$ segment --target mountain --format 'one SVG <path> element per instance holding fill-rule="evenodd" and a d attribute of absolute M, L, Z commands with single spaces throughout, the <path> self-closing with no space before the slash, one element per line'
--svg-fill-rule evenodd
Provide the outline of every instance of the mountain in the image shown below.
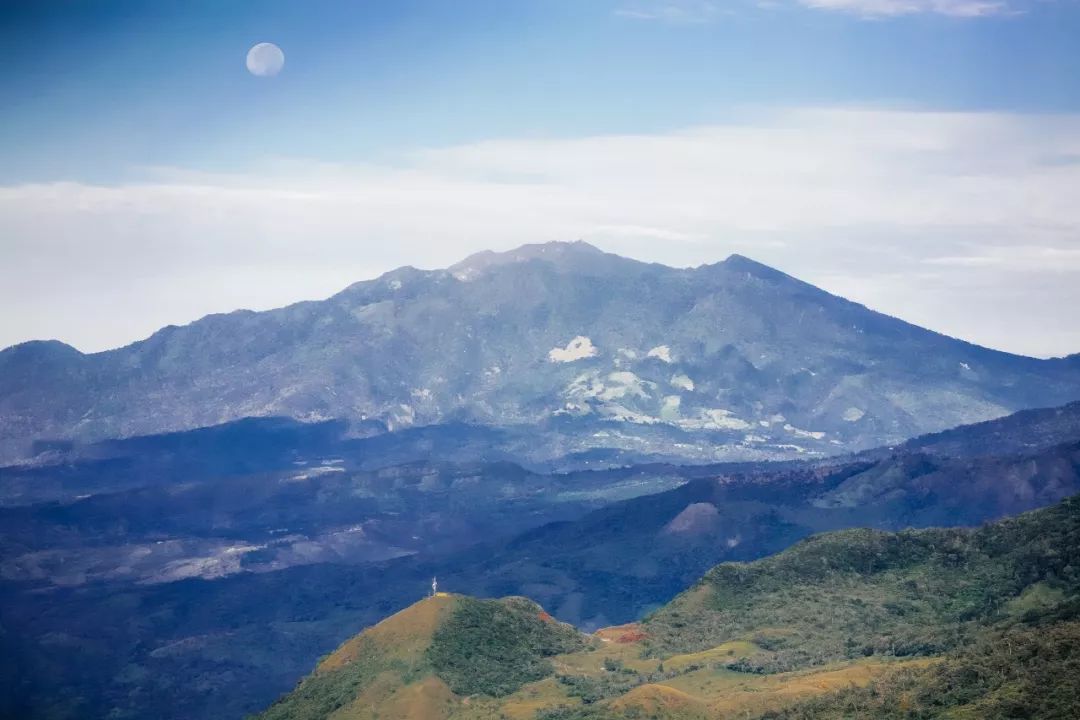
<path fill-rule="evenodd" d="M 711 477 L 694 478 L 677 488 L 612 504 L 577 519 L 548 524 L 525 532 L 497 548 L 477 549 L 433 565 L 431 569 L 470 592 L 490 593 L 523 592 L 550 608 L 555 616 L 587 628 L 633 619 L 657 606 L 712 565 L 725 560 L 752 560 L 778 551 L 813 533 L 856 526 L 895 531 L 910 527 L 975 525 L 1051 504 L 1080 491 L 1080 438 L 1036 453 L 991 458 L 951 459 L 916 453 L 894 455 L 874 462 L 848 461 L 825 467 L 716 469 Z"/>
<path fill-rule="evenodd" d="M 0 457 L 22 458 L 63 441 L 89 441 L 196 428 L 246 417 L 276 415 L 305 420 L 345 419 L 357 434 L 452 422 L 494 426 L 540 426 L 533 434 L 552 456 L 610 448 L 642 455 L 679 448 L 691 460 L 763 459 L 828 454 L 892 444 L 923 433 L 1080 398 L 1080 366 L 1072 359 L 1039 360 L 988 350 L 916 327 L 840 298 L 741 256 L 689 270 L 627 260 L 579 242 L 528 246 L 506 253 L 481 253 L 445 270 L 423 271 L 406 267 L 354 285 L 324 301 L 299 303 L 279 310 L 212 315 L 184 327 L 169 327 L 125 348 L 86 355 L 58 342 L 30 342 L 0 351 Z"/>
<path fill-rule="evenodd" d="M 911 439 L 896 448 L 880 449 L 866 453 L 866 457 L 881 456 L 889 452 L 920 452 L 940 456 L 955 457 L 1002 456 L 1045 449 L 1059 444 L 1066 439 L 1080 437 L 1080 403 L 1073 402 L 1060 407 L 1042 408 L 1018 412 L 1009 416 L 979 423 L 961 426 Z"/>
<path fill-rule="evenodd" d="M 405 555 L 460 552 L 485 541 L 515 539 L 495 554 L 524 572 L 549 573 L 537 561 L 570 560 L 577 571 L 627 572 L 618 586 L 630 589 L 646 578 L 656 582 L 637 601 L 659 600 L 725 556 L 744 559 L 772 552 L 809 533 L 861 524 L 890 529 L 912 526 L 974 524 L 1046 505 L 1080 490 L 1080 402 L 1062 408 L 1034 411 L 911 441 L 892 450 L 810 462 L 684 466 L 653 464 L 595 471 L 540 473 L 508 461 L 509 453 L 498 450 L 508 433 L 480 428 L 434 426 L 357 439 L 348 437 L 343 422 L 302 423 L 282 418 L 248 419 L 211 428 L 97 443 L 64 454 L 54 462 L 0 468 L 0 577 L 45 586 L 80 585 L 104 578 L 165 582 L 184 577 L 213 577 L 324 562 L 366 562 Z M 540 599 L 561 609 L 565 596 L 544 593 Z M 576 623 L 604 622 L 586 615 L 571 615 Z M 467 460 L 486 445 L 487 460 Z M 599 588 L 588 588 L 593 601 L 606 596 Z M 634 615 L 646 606 L 619 610 Z"/>
<path fill-rule="evenodd" d="M 876 717 L 1074 718 L 1080 710 L 1080 505 L 1075 497 L 1052 507 L 978 529 L 937 529 L 891 533 L 854 529 L 811 537 L 774 556 L 751 563 L 726 563 L 715 567 L 689 589 L 639 623 L 604 629 L 588 637 L 552 620 L 540 607 L 522 597 L 490 601 L 442 594 L 421 601 L 350 640 L 325 659 L 311 675 L 259 717 L 263 720 L 312 720 L 358 718 L 541 718 L 545 720 L 598 720 L 619 718 Z"/>
<path fill-rule="evenodd" d="M 215 579 L 241 573 L 263 573 L 319 563 L 368 563 L 420 553 L 443 556 L 495 539 L 508 538 L 545 523 L 575 519 L 592 510 L 618 500 L 671 488 L 686 481 L 677 470 L 639 468 L 553 475 L 536 474 L 510 463 L 456 463 L 424 461 L 369 470 L 356 466 L 353 455 L 323 455 L 273 466 L 254 463 L 225 473 L 212 463 L 203 470 L 188 462 L 165 463 L 144 457 L 137 464 L 120 460 L 53 468 L 55 476 L 39 468 L 9 475 L 0 469 L 0 496 L 10 507 L 0 506 L 0 578 L 29 590 L 82 587 L 103 582 L 153 584 L 193 578 Z"/>
<path fill-rule="evenodd" d="M 307 424 L 277 419 L 246 420 L 214 428 L 89 445 L 51 465 L 0 468 L 0 617 L 0 660 L 10 659 L 9 692 L 0 684 L 0 716 L 24 720 L 92 717 L 230 720 L 264 708 L 345 638 L 411 604 L 437 574 L 442 586 L 478 597 L 525 595 L 542 604 L 556 618 L 587 630 L 633 621 L 657 609 L 721 561 L 754 561 L 819 532 L 860 526 L 889 531 L 934 525 L 974 525 L 1054 503 L 1080 490 L 1080 404 L 1025 413 L 949 433 L 955 456 L 931 451 L 944 440 L 928 437 L 876 454 L 793 462 L 674 467 L 660 464 L 594 471 L 539 474 L 503 460 L 466 461 L 475 448 L 503 437 L 501 430 L 443 426 L 349 439 L 339 423 Z"/>

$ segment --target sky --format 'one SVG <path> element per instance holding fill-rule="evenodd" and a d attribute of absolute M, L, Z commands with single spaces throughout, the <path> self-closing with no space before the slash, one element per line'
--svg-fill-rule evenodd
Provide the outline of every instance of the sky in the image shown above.
<path fill-rule="evenodd" d="M 611 252 L 682 267 L 715 262 L 737 252 L 904 320 L 990 347 L 1043 357 L 1080 353 L 1080 51 L 1080 1 L 1064 0 L 400 0 L 210 1 L 0 0 L 0 347 L 32 339 L 60 339 L 88 353 L 128 344 L 164 326 L 239 308 L 263 309 L 321 297 L 401 265 L 437 269 L 482 249 L 504 250 L 529 242 L 583 239 Z M 286 63 L 276 76 L 253 76 L 244 64 L 248 49 L 263 41 L 280 46 Z"/>

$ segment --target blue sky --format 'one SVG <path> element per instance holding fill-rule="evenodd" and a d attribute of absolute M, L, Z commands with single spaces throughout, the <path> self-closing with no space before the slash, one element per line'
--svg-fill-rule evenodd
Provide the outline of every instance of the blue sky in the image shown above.
<path fill-rule="evenodd" d="M 5 158 L 3 180 L 124 177 L 140 166 L 171 165 L 230 168 L 274 155 L 355 161 L 403 147 L 442 145 L 494 137 L 553 136 L 660 131 L 723 120 L 735 106 L 881 102 L 930 108 L 1070 111 L 1080 106 L 1080 6 L 1068 1 L 1016 4 L 1016 11 L 971 18 L 924 11 L 886 18 L 779 2 L 764 8 L 737 0 L 674 3 L 609 0 L 410 0 L 347 2 L 62 2 L 46 0 L 36 3 L 9 3 L 3 26 L 0 86 L 6 108 L 0 152 Z M 277 43 L 287 53 L 287 70 L 274 79 L 252 77 L 242 62 L 248 46 L 264 39 Z"/>
<path fill-rule="evenodd" d="M 1080 4 L 1074 0 L 361 0 L 332 2 L 0 0 L 0 250 L 1 345 L 54 336 L 89 352 L 130 342 L 161 326 L 239 307 L 265 308 L 330 294 L 345 284 L 405 264 L 437 268 L 476 250 L 579 237 L 641 259 L 688 265 L 744 253 L 893 315 L 994 347 L 1045 356 L 1080 351 L 1080 333 L 1066 309 L 1080 304 L 1080 219 L 1069 189 L 1080 185 Z M 247 49 L 261 40 L 277 43 L 286 55 L 285 69 L 275 77 L 254 77 L 243 66 Z"/>

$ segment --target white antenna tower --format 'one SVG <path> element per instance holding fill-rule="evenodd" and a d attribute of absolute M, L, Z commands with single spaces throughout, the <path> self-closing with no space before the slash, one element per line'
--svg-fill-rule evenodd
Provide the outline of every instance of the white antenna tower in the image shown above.
<path fill-rule="evenodd" d="M 433 576 L 432 584 L 431 589 L 432 587 L 431 593 L 432 597 L 436 596 L 438 591 L 437 590 L 438 583 L 437 582 L 437 578 Z"/>

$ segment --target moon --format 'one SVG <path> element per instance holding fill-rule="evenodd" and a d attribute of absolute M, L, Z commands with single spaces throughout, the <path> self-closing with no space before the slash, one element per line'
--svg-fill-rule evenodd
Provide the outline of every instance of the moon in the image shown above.
<path fill-rule="evenodd" d="M 248 52 L 246 58 L 246 67 L 253 75 L 263 77 L 271 77 L 277 75 L 281 70 L 285 61 L 284 53 L 277 45 L 267 42 L 262 42 L 253 46 Z"/>

